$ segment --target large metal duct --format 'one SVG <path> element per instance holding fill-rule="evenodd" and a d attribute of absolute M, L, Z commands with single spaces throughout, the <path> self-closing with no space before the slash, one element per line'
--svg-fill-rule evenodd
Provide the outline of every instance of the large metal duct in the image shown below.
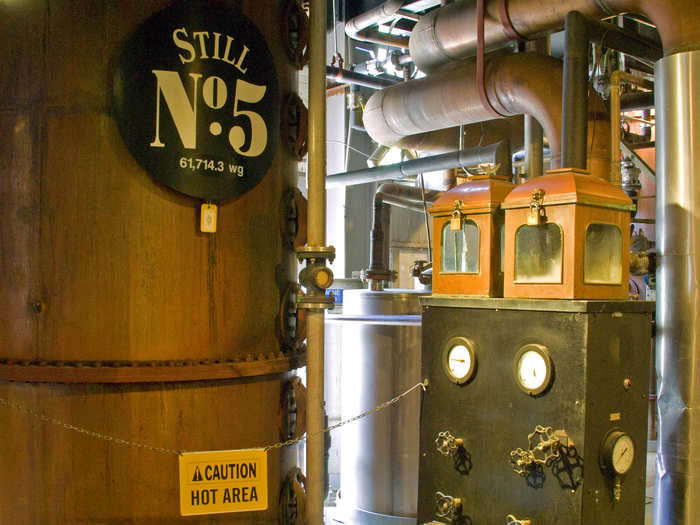
<path fill-rule="evenodd" d="M 691 49 L 693 44 L 700 41 L 700 2 L 693 0 L 565 0 L 554 2 L 542 2 L 538 0 L 486 0 L 486 14 L 484 22 L 484 41 L 488 50 L 502 47 L 519 35 L 527 39 L 536 38 L 563 28 L 566 15 L 572 11 L 578 11 L 585 16 L 598 19 L 623 12 L 632 12 L 645 15 L 655 23 L 661 36 L 665 54 Z M 446 63 L 458 61 L 475 55 L 477 47 L 476 31 L 477 23 L 476 2 L 454 2 L 440 9 L 435 10 L 422 17 L 413 30 L 409 41 L 410 53 L 415 63 L 422 71 L 433 71 Z"/>
<path fill-rule="evenodd" d="M 510 118 L 499 119 L 462 126 L 462 148 L 474 148 L 492 144 L 507 139 L 512 150 L 516 151 L 523 148 L 524 139 L 523 134 L 524 123 L 522 114 Z M 459 135 L 461 126 L 457 126 L 403 137 L 394 143 L 384 143 L 384 145 L 398 148 L 425 152 L 440 153 L 452 152 L 460 149 Z"/>
<path fill-rule="evenodd" d="M 493 119 L 493 115 L 482 106 L 476 83 L 476 61 L 468 60 L 451 69 L 423 78 L 387 88 L 372 95 L 367 103 L 363 118 L 366 130 L 374 140 L 382 144 L 397 144 L 406 136 L 465 124 L 476 123 Z M 542 125 L 549 140 L 554 165 L 558 166 L 560 156 L 562 92 L 562 62 L 554 58 L 535 54 L 525 53 L 495 57 L 486 63 L 484 84 L 492 105 L 504 116 L 527 114 L 534 116 Z"/>
<path fill-rule="evenodd" d="M 658 525 L 690 524 L 695 522 L 700 512 L 700 422 L 696 415 L 700 406 L 700 342 L 697 334 L 700 315 L 700 297 L 698 290 L 700 275 L 700 219 L 696 208 L 700 198 L 700 116 L 696 109 L 700 103 L 700 50 L 672 55 L 656 63 L 657 183 L 657 246 L 659 263 L 657 273 L 657 357 L 659 425 L 656 496 L 654 523 Z"/>

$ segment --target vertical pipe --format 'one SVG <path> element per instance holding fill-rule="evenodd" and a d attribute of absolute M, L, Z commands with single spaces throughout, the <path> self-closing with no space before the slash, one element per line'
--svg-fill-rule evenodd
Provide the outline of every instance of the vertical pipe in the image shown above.
<path fill-rule="evenodd" d="M 610 152 L 611 158 L 609 180 L 615 186 L 621 186 L 621 164 L 620 160 L 621 124 L 620 78 L 619 74 L 622 71 L 614 71 L 610 78 L 610 94 L 609 101 L 610 105 L 611 133 L 611 148 Z"/>
<path fill-rule="evenodd" d="M 563 82 L 562 119 L 562 168 L 586 169 L 588 100 L 587 94 L 588 84 L 588 39 L 585 18 L 579 12 L 573 11 L 567 14 L 565 22 L 565 48 Z"/>
<path fill-rule="evenodd" d="M 618 70 L 613 72 L 610 78 L 610 93 L 611 145 L 611 158 L 609 179 L 611 183 L 619 187 L 622 183 L 621 178 L 621 157 L 620 153 L 621 133 L 621 100 L 620 87 L 622 82 L 633 83 L 645 87 L 649 89 L 653 89 L 653 85 L 644 78 L 632 75 L 621 70 Z"/>
<path fill-rule="evenodd" d="M 325 246 L 325 209 L 326 205 L 325 186 L 326 164 L 326 112 L 325 97 L 326 79 L 325 75 L 326 49 L 326 6 L 324 2 L 316 2 L 311 8 L 309 57 L 309 88 L 308 145 L 309 164 L 308 171 L 308 245 L 314 247 Z"/>
<path fill-rule="evenodd" d="M 308 180 L 308 247 L 325 247 L 326 239 L 325 211 L 326 207 L 325 185 L 326 167 L 326 102 L 325 98 L 326 78 L 326 34 L 327 6 L 324 2 L 312 2 L 310 17 L 309 70 Z M 320 433 L 324 427 L 324 309 L 310 309 L 307 313 L 307 382 L 308 394 L 307 417 L 307 449 L 306 456 L 307 474 L 307 525 L 323 525 L 323 513 L 325 466 L 324 461 L 324 435 Z"/>
<path fill-rule="evenodd" d="M 525 114 L 524 121 L 525 164 L 527 179 L 535 178 L 542 175 L 544 170 L 543 157 L 543 128 L 534 117 Z"/>
<path fill-rule="evenodd" d="M 658 258 L 657 283 L 657 299 L 656 362 L 659 418 L 654 519 L 655 525 L 688 525 L 696 522 L 700 512 L 700 358 L 700 339 L 698 335 L 698 320 L 700 316 L 700 295 L 698 286 L 700 278 L 700 219 L 697 207 L 700 200 L 700 50 L 669 55 L 657 62 L 655 69 L 655 90 L 657 134 L 657 202 L 656 217 Z"/>
<path fill-rule="evenodd" d="M 543 150 L 544 146 L 543 137 L 543 129 L 539 122 L 533 117 L 529 115 L 524 115 L 524 139 L 525 163 L 526 175 L 528 179 L 534 178 L 542 175 L 544 171 L 544 165 Z M 550 55 L 550 50 L 549 37 L 544 37 L 527 43 L 527 49 L 528 51 L 546 55 Z"/>

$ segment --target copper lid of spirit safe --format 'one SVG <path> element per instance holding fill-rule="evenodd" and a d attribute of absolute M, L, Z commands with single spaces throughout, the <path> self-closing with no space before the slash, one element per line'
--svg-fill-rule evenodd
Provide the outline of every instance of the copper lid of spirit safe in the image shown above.
<path fill-rule="evenodd" d="M 635 209 L 631 199 L 619 188 L 601 178 L 576 169 L 558 169 L 516 187 L 504 200 L 502 206 L 505 210 L 505 246 L 504 297 L 580 299 L 624 299 L 628 298 L 630 211 Z"/>
<path fill-rule="evenodd" d="M 444 193 L 433 205 L 429 211 L 433 219 L 433 228 L 435 239 L 433 243 L 433 293 L 438 294 L 453 294 L 500 297 L 503 291 L 503 274 L 502 241 L 504 218 L 501 202 L 514 187 L 507 178 L 488 173 L 472 177 L 466 182 Z"/>

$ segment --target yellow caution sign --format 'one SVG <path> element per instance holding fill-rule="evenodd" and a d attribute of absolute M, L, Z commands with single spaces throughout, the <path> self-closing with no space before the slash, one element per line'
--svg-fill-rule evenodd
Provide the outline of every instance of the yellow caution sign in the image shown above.
<path fill-rule="evenodd" d="M 263 449 L 244 449 L 238 450 L 182 453 L 179 457 L 180 503 L 180 512 L 182 516 L 220 513 L 267 510 L 268 505 L 267 451 Z"/>

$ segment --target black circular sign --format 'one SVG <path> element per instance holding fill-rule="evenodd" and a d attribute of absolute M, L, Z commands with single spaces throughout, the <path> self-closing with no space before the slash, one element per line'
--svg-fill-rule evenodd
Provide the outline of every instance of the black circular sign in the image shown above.
<path fill-rule="evenodd" d="M 148 19 L 126 42 L 115 69 L 113 88 L 113 109 L 122 137 L 139 164 L 157 180 L 182 193 L 212 201 L 220 201 L 241 195 L 259 183 L 270 167 L 278 142 L 279 116 L 278 84 L 272 57 L 260 32 L 252 22 L 238 10 L 215 3 L 195 1 L 176 3 Z"/>

